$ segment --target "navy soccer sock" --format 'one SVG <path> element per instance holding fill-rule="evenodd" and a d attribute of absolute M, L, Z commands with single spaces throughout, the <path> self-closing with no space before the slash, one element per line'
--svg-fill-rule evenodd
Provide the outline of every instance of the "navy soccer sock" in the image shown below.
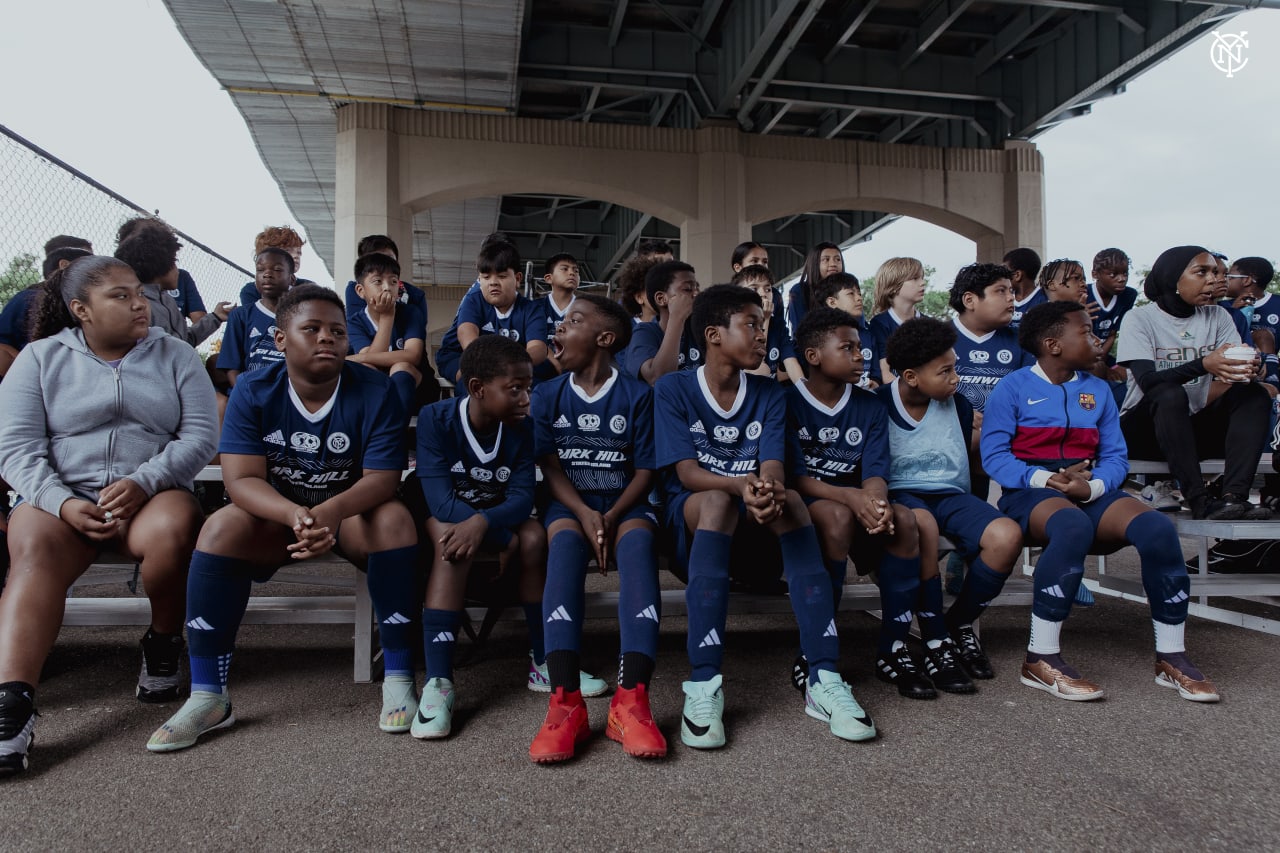
<path fill-rule="evenodd" d="M 400 401 L 405 414 L 406 422 L 416 413 L 411 410 L 416 390 L 416 386 L 413 376 L 407 371 L 399 371 L 390 377 L 392 387 Z"/>
<path fill-rule="evenodd" d="M 848 561 L 847 557 L 842 557 L 837 560 L 824 560 L 825 567 L 831 580 L 833 599 L 833 610 L 838 612 L 843 593 L 843 589 L 847 579 Z"/>
<path fill-rule="evenodd" d="M 452 680 L 454 651 L 456 643 L 456 634 L 462 613 L 459 611 L 424 608 L 422 614 L 426 675 L 427 679 L 439 677 Z"/>
<path fill-rule="evenodd" d="M 1126 539 L 1134 545 L 1140 556 L 1142 581 L 1147 595 L 1153 620 L 1166 625 L 1179 625 L 1186 621 L 1189 602 L 1189 578 L 1174 525 L 1167 517 L 1157 512 L 1144 512 L 1132 519 L 1125 532 Z"/>
<path fill-rule="evenodd" d="M 810 683 L 816 683 L 820 670 L 838 673 L 839 641 L 835 621 L 830 577 L 824 564 L 813 525 L 808 525 L 779 535 L 784 570 L 787 580 L 790 600 L 798 623 L 802 651 L 809 664 Z"/>
<path fill-rule="evenodd" d="M 689 577 L 686 593 L 688 624 L 687 650 L 692 669 L 691 681 L 708 681 L 721 671 L 723 658 L 723 638 L 727 616 L 727 598 L 729 590 L 729 560 L 732 537 L 718 532 L 699 529 L 694 532 L 689 558 Z"/>
<path fill-rule="evenodd" d="M 410 646 L 410 630 L 411 620 L 406 613 L 411 612 L 416 600 L 417 546 L 368 553 L 367 558 L 367 583 L 374 610 L 379 626 L 379 637 L 384 656 L 385 675 L 412 676 L 413 668 Z"/>
<path fill-rule="evenodd" d="M 1094 536 L 1093 525 L 1083 511 L 1076 508 L 1065 508 L 1055 512 L 1048 520 L 1044 528 L 1049 540 L 1035 566 L 1033 577 L 1033 615 L 1050 622 L 1063 622 L 1067 617 L 1083 577 L 1084 561 Z"/>
<path fill-rule="evenodd" d="M 620 652 L 624 657 L 629 653 L 638 653 L 656 660 L 661 611 L 656 556 L 653 531 L 645 528 L 636 528 L 623 535 L 617 545 L 617 559 L 619 579 L 619 604 Z"/>
<path fill-rule="evenodd" d="M 247 605 L 252 583 L 250 566 L 246 562 L 195 550 L 192 555 L 187 586 L 187 622 L 193 690 L 219 693 L 225 691 L 236 635 Z"/>
<path fill-rule="evenodd" d="M 919 623 L 922 637 L 930 645 L 949 637 L 945 624 L 942 580 L 940 574 L 921 581 L 917 598 L 917 619 Z"/>
<path fill-rule="evenodd" d="M 539 618 L 543 621 L 545 649 L 548 654 L 558 651 L 579 652 L 584 608 L 584 575 L 588 558 L 586 542 L 577 531 L 562 530 L 553 537 L 549 545 L 546 584 Z"/>
<path fill-rule="evenodd" d="M 919 595 L 920 581 L 920 556 L 906 558 L 884 553 L 877 575 L 880 590 L 882 617 L 881 627 L 876 651 L 882 658 L 891 652 L 895 642 L 906 642 L 912 625 L 913 609 Z"/>
<path fill-rule="evenodd" d="M 980 557 L 975 557 L 970 564 L 969 571 L 966 575 L 959 595 L 947 615 L 947 624 L 956 627 L 970 625 L 981 616 L 985 609 L 1000 593 L 1009 576 L 992 570 Z"/>

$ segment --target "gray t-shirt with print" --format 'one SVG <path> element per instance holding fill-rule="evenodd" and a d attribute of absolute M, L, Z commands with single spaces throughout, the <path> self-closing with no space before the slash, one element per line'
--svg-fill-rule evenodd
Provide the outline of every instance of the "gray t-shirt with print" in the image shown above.
<path fill-rule="evenodd" d="M 1116 359 L 1118 363 L 1139 360 L 1152 360 L 1157 371 L 1177 367 L 1200 358 L 1227 343 L 1242 343 L 1229 313 L 1217 305 L 1199 306 L 1189 318 L 1179 318 L 1162 311 L 1156 304 L 1152 303 L 1134 309 L 1127 314 L 1119 336 Z M 1206 406 L 1212 376 L 1204 374 L 1183 384 L 1188 397 L 1190 413 L 1194 414 Z M 1143 393 L 1130 371 L 1125 399 L 1121 408 L 1122 414 L 1134 408 L 1143 398 Z"/>

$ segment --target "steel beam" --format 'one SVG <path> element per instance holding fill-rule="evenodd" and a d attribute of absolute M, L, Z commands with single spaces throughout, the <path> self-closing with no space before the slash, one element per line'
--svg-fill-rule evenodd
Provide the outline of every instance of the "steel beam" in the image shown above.
<path fill-rule="evenodd" d="M 976 77 L 1001 60 L 1053 16 L 1054 12 L 1051 8 L 1024 7 L 1017 10 L 1001 28 L 994 39 L 983 47 L 974 58 L 974 76 Z"/>
<path fill-rule="evenodd" d="M 755 84 L 737 112 L 737 119 L 740 125 L 748 130 L 752 129 L 750 114 L 767 87 L 796 46 L 824 4 L 824 0 L 809 0 L 808 4 L 779 47 L 760 78 L 756 80 Z"/>
<path fill-rule="evenodd" d="M 734 102 L 769 50 L 798 5 L 800 0 L 740 0 L 732 5 L 726 17 L 723 28 L 724 41 L 720 54 L 720 88 L 716 102 L 715 113 L 728 114 L 734 106 Z"/>
<path fill-rule="evenodd" d="M 617 46 L 628 6 L 627 0 L 614 0 L 615 6 L 611 17 L 608 38 L 608 47 L 613 48 Z"/>
<path fill-rule="evenodd" d="M 841 11 L 835 31 L 836 35 L 830 46 L 826 48 L 822 60 L 823 64 L 830 63 L 854 35 L 878 4 L 879 0 L 855 0 L 846 4 Z"/>
<path fill-rule="evenodd" d="M 900 49 L 899 62 L 901 67 L 905 68 L 921 56 L 938 37 L 972 4 L 973 0 L 941 0 L 924 20 L 918 30 L 907 39 Z"/>

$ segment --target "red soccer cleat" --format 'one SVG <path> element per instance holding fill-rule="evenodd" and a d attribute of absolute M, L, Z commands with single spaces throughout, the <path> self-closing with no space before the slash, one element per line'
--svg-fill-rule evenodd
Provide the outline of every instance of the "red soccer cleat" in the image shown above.
<path fill-rule="evenodd" d="M 621 743 L 626 753 L 637 758 L 659 758 L 667 755 L 667 742 L 652 717 L 646 684 L 639 684 L 632 689 L 617 688 L 611 702 L 606 731 L 607 737 Z"/>
<path fill-rule="evenodd" d="M 530 757 L 535 763 L 551 763 L 564 761 L 573 757 L 577 745 L 587 739 L 590 734 L 587 710 L 580 691 L 567 692 L 562 688 L 557 688 L 550 698 L 548 710 L 544 722 L 533 740 L 529 751 Z"/>

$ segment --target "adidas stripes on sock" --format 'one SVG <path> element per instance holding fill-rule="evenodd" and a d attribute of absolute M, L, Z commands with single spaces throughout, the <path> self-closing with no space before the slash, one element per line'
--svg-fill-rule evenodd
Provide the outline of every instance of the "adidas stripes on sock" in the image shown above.
<path fill-rule="evenodd" d="M 453 680 L 453 661 L 457 630 L 462 615 L 460 611 L 423 608 L 422 619 L 426 673 L 427 679 L 439 677 Z"/>
<path fill-rule="evenodd" d="M 247 605 L 252 583 L 250 566 L 247 562 L 194 550 L 190 566 L 187 589 L 187 626 L 193 690 L 220 693 L 225 690 L 236 635 Z"/>
<path fill-rule="evenodd" d="M 548 552 L 546 584 L 539 618 L 542 619 L 545 645 L 548 656 L 557 651 L 580 651 L 581 629 L 584 610 L 584 578 L 588 557 L 586 542 L 577 531 L 561 530 L 551 539 Z"/>
<path fill-rule="evenodd" d="M 784 571 L 787 579 L 790 601 L 798 623 L 801 648 L 810 666 L 810 683 L 816 683 L 819 671 L 838 672 L 839 640 L 834 618 L 831 579 L 824 564 L 815 531 L 811 524 L 779 535 Z"/>
<path fill-rule="evenodd" d="M 656 659 L 660 620 L 660 599 L 653 531 L 646 528 L 636 528 L 623 535 L 617 545 L 617 560 L 619 580 L 619 607 L 620 651 L 624 658 L 630 653 L 639 653 L 651 660 Z"/>
<path fill-rule="evenodd" d="M 689 558 L 688 584 L 686 590 L 688 625 L 687 651 L 692 670 L 691 681 L 708 681 L 721 671 L 723 658 L 723 638 L 727 617 L 727 600 L 729 589 L 729 560 L 732 537 L 718 532 L 699 529 L 694 532 Z"/>
<path fill-rule="evenodd" d="M 882 620 L 877 646 L 878 655 L 885 657 L 891 653 L 895 642 L 905 642 L 909 636 L 913 617 L 913 608 L 919 596 L 920 580 L 920 556 L 909 558 L 900 557 L 884 553 L 877 574 L 881 598 Z"/>
<path fill-rule="evenodd" d="M 368 553 L 367 558 L 367 583 L 379 629 L 379 637 L 384 656 L 384 668 L 386 676 L 413 676 L 413 667 L 410 646 L 410 618 L 407 614 L 412 611 L 416 600 L 417 546 Z"/>

